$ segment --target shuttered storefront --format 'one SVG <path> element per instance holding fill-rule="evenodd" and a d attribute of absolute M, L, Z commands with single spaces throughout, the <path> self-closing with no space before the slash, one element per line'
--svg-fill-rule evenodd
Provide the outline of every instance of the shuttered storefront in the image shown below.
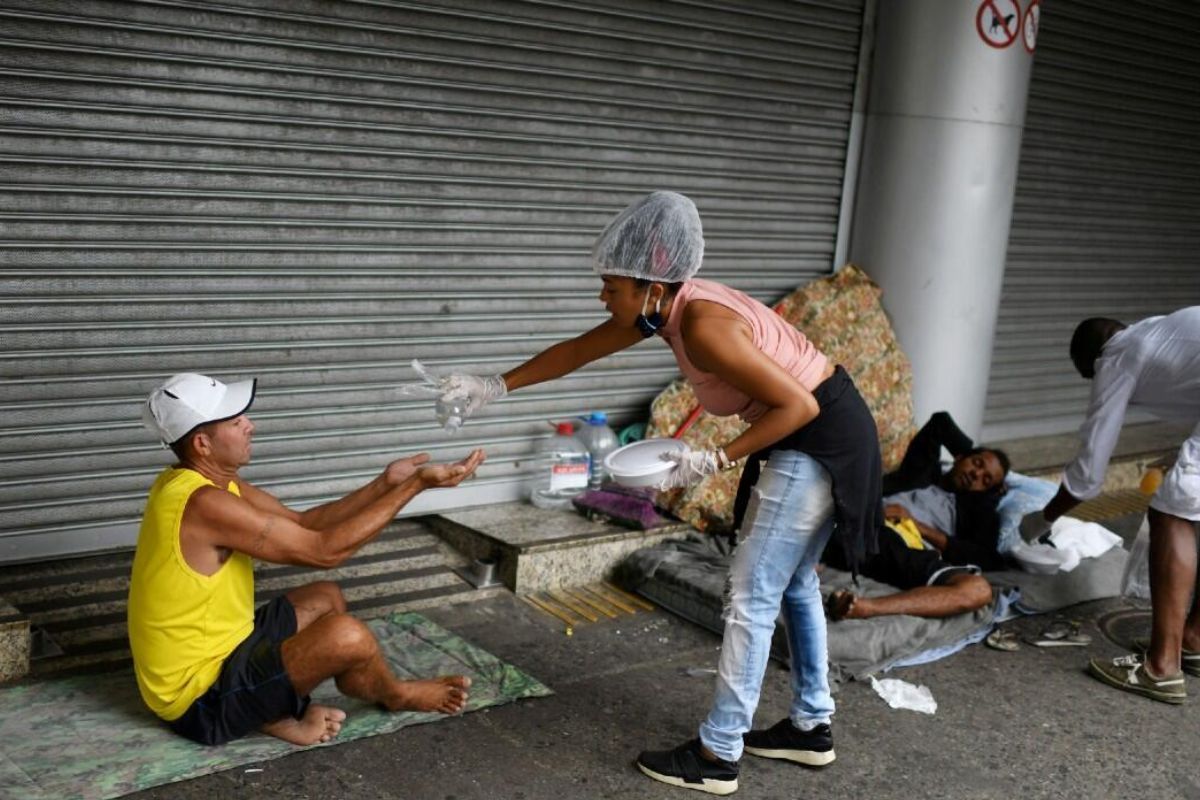
<path fill-rule="evenodd" d="M 1200 53 L 1200 7 L 1191 1 L 1056 0 L 1044 4 L 1037 44 L 986 412 L 985 439 L 1069 430 L 1077 426 L 1086 407 L 1089 385 L 1075 374 L 1066 353 L 1074 325 L 1087 316 L 1109 316 L 1128 322 L 1200 302 Z"/>
<path fill-rule="evenodd" d="M 6 2 L 0 17 L 0 562 L 132 544 L 145 490 L 169 457 L 139 424 L 139 403 L 158 380 L 178 371 L 199 371 L 225 379 L 260 378 L 254 461 L 244 474 L 298 507 L 333 498 L 369 479 L 392 457 L 425 449 L 445 459 L 485 446 L 490 459 L 470 488 L 425 494 L 408 509 L 414 512 L 517 498 L 546 421 L 604 409 L 621 425 L 644 418 L 649 399 L 677 373 L 666 347 L 650 343 L 494 405 L 451 440 L 434 427 L 430 401 L 397 394 L 415 357 L 437 370 L 503 371 L 545 346 L 604 319 L 588 257 L 591 241 L 611 215 L 639 194 L 664 187 L 693 196 L 707 225 L 706 275 L 771 300 L 832 266 L 862 19 L 860 3 L 745 0 L 734 2 L 367 2 L 232 0 L 220 3 L 28 0 Z"/>

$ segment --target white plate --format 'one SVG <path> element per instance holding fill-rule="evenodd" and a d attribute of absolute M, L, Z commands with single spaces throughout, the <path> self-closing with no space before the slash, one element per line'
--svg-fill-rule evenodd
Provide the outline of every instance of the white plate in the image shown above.
<path fill-rule="evenodd" d="M 653 438 L 631 443 L 610 453 L 604 460 L 605 467 L 617 483 L 627 486 L 653 486 L 658 484 L 675 465 L 671 462 L 663 460 L 662 456 L 668 452 L 688 450 L 687 445 L 681 441 L 670 438 Z"/>

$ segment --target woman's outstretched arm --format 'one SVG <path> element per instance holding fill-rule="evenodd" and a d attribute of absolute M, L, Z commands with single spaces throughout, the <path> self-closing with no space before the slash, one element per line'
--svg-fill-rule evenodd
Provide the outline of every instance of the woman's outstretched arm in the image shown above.
<path fill-rule="evenodd" d="M 591 362 L 625 349 L 642 340 L 642 335 L 636 328 L 618 325 L 614 320 L 609 319 L 577 337 L 553 345 L 502 376 L 509 391 L 554 379 L 570 373 Z"/>

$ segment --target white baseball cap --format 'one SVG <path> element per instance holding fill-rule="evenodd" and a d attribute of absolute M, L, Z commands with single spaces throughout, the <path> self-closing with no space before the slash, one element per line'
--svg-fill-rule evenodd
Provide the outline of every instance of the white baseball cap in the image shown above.
<path fill-rule="evenodd" d="M 201 425 L 231 419 L 245 413 L 253 402 L 256 386 L 256 379 L 227 384 L 201 374 L 184 373 L 173 376 L 151 392 L 143 408 L 143 422 L 167 445 L 175 444 Z"/>

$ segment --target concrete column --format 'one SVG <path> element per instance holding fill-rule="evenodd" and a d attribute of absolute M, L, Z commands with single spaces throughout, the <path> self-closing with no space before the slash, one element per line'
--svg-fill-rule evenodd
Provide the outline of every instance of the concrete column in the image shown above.
<path fill-rule="evenodd" d="M 878 3 L 863 150 L 850 236 L 849 259 L 863 268 L 884 290 L 883 303 L 914 369 L 914 401 L 918 424 L 939 408 L 949 410 L 967 433 L 977 436 L 981 427 L 1012 209 L 1032 58 L 1023 41 L 1022 17 L 1031 0 L 909 0 Z M 998 47 L 1012 31 L 1016 37 L 1008 46 Z"/>

